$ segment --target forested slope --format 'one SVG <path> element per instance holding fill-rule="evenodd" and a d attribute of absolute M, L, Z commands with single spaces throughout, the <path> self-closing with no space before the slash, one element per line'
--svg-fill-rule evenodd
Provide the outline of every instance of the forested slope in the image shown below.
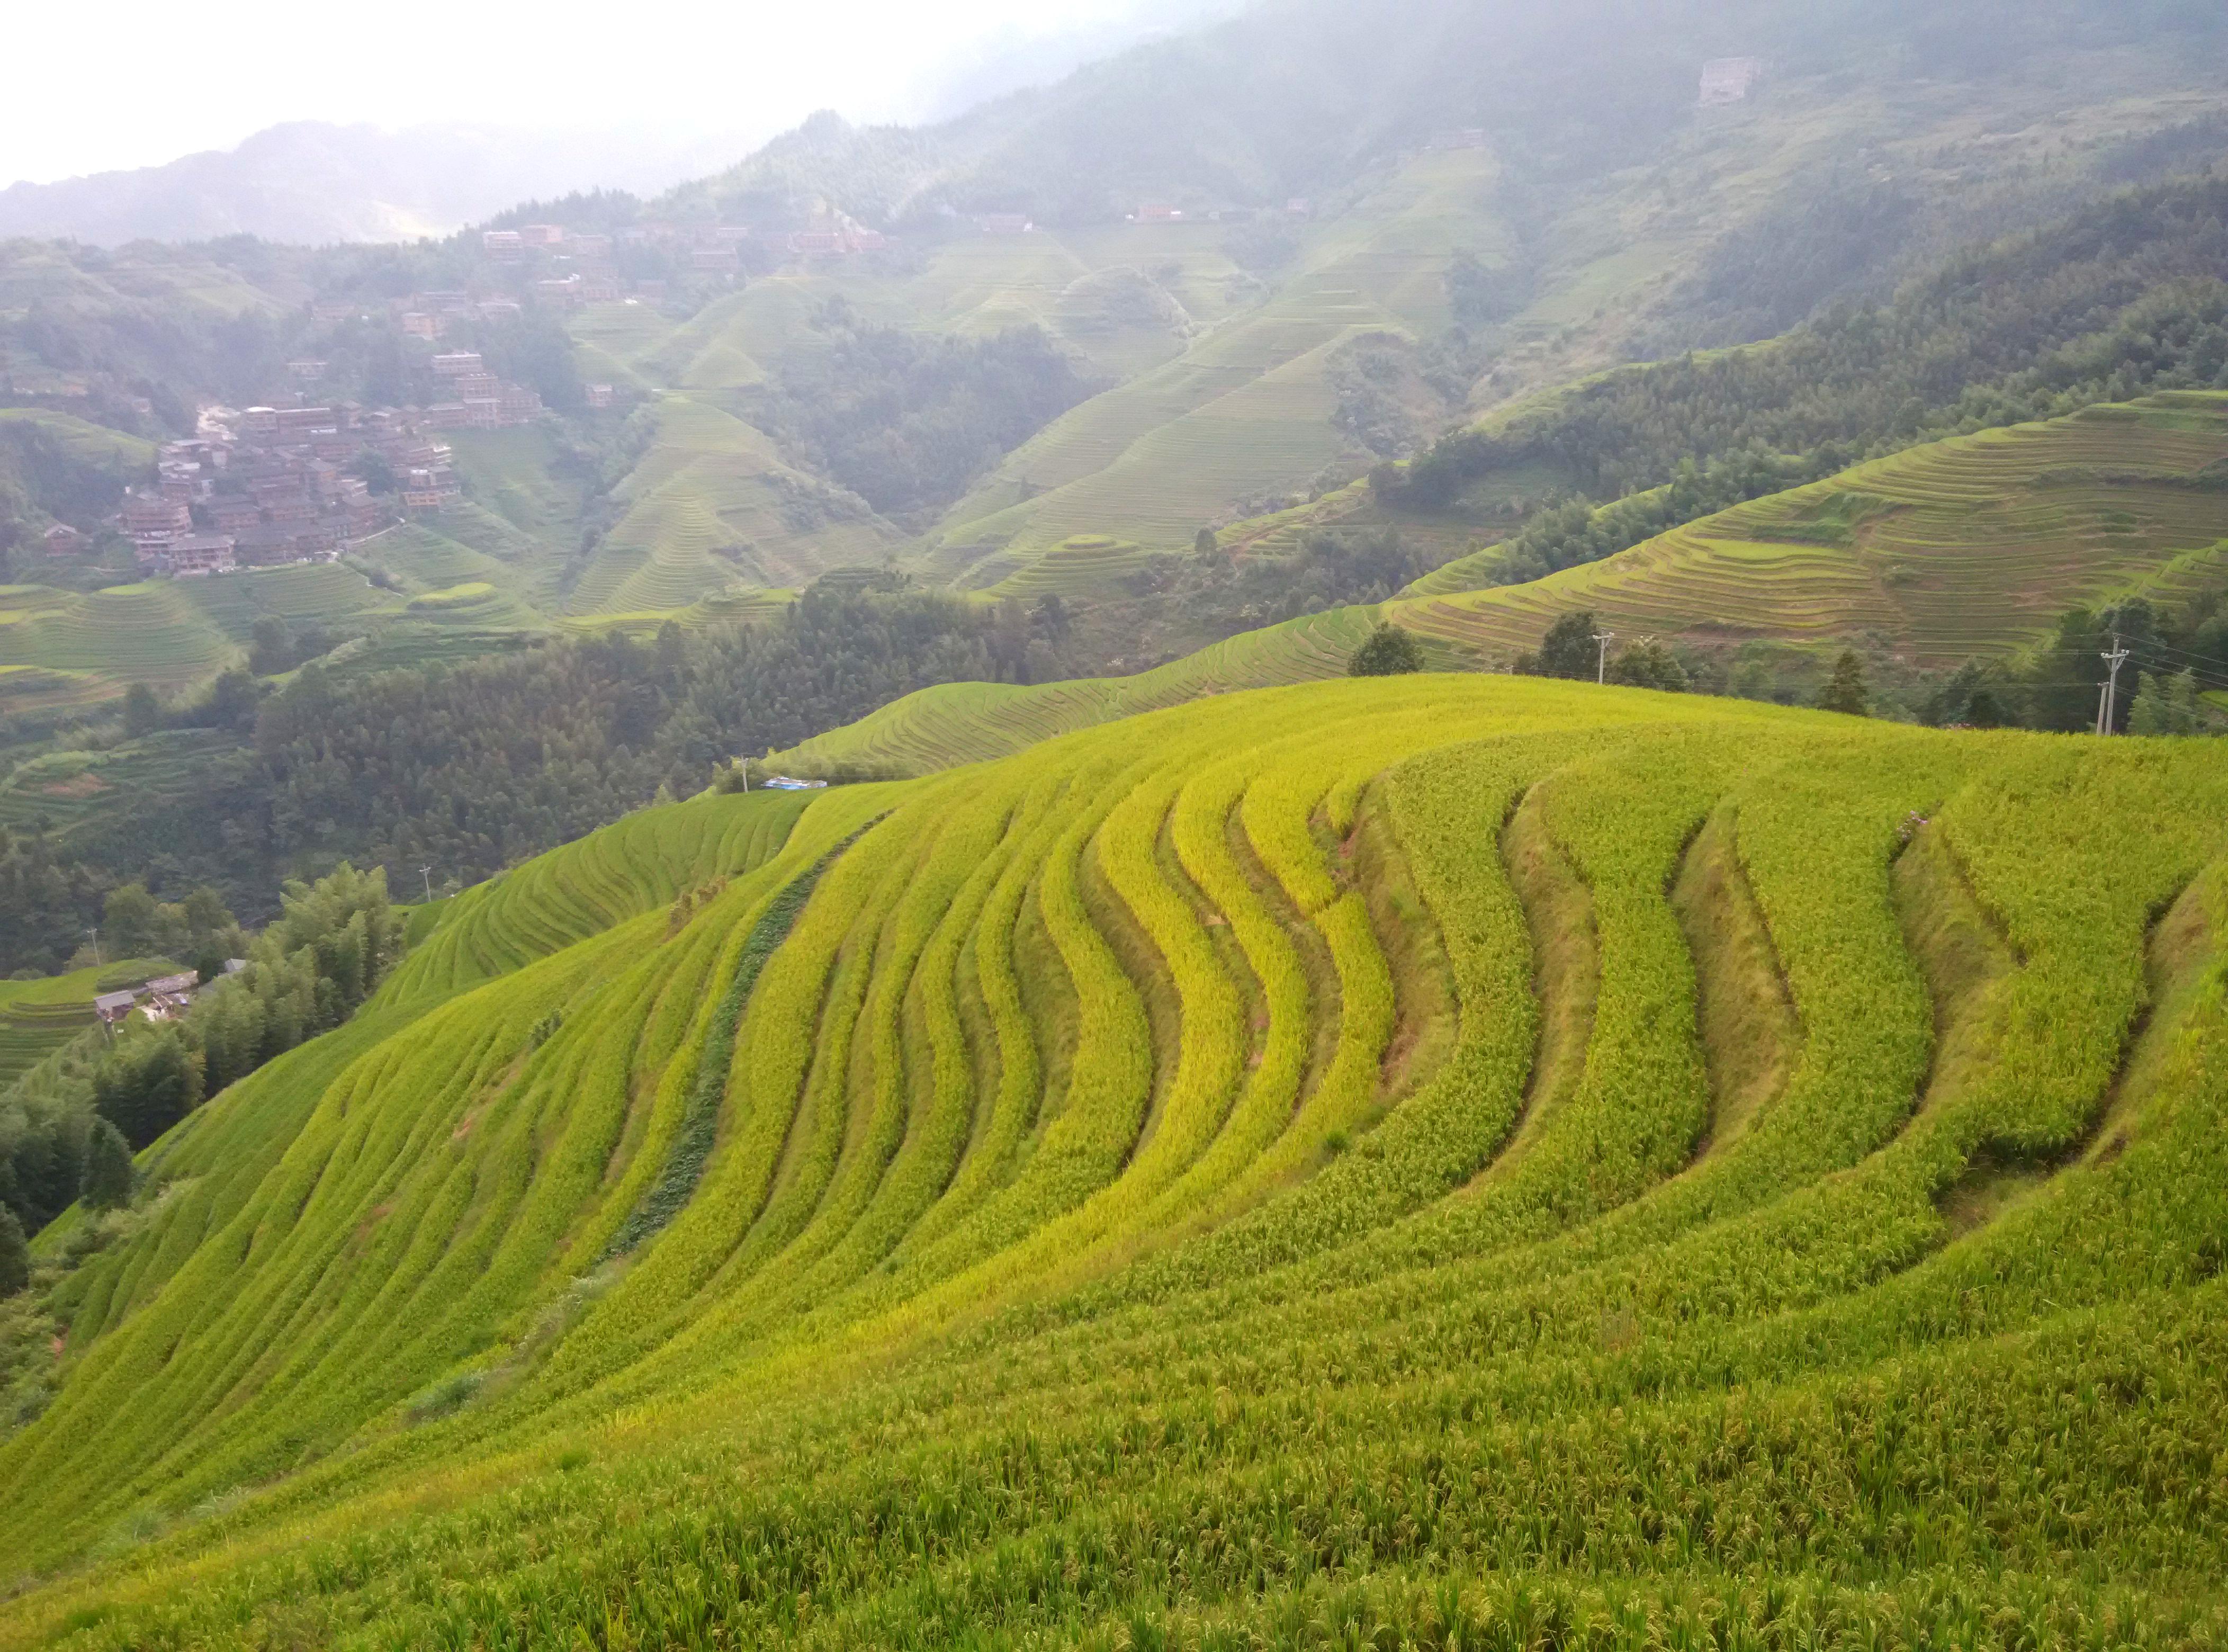
<path fill-rule="evenodd" d="M 1587 685 L 1433 676 L 1226 695 L 1045 742 L 1008 761 L 814 798 L 781 836 L 770 799 L 700 800 L 628 824 L 672 869 L 535 940 L 528 882 L 443 915 L 512 936 L 424 966 L 422 1014 L 397 1000 L 214 1101 L 150 1160 L 175 1172 L 146 1233 L 89 1262 L 106 1306 L 72 1324 L 61 1396 L 0 1452 L 7 1552 L 39 1573 L 106 1542 L 105 1558 L 12 1601 L 0 1637 L 119 1648 L 272 1638 L 310 1644 L 1228 1644 L 2208 1645 L 2227 1630 L 2219 1348 L 2226 788 L 2204 744 L 1950 733 Z"/>

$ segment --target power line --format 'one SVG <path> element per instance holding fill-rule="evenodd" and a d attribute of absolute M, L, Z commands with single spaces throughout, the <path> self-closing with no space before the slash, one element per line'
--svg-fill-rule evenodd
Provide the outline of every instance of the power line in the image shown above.
<path fill-rule="evenodd" d="M 2146 656 L 2154 654 L 2171 656 L 2190 663 L 2187 669 L 2202 668 L 2218 670 L 2222 669 L 2220 661 L 2215 656 L 2180 649 L 2169 644 L 2153 642 L 2148 642 L 2136 646 L 2135 651 L 2139 660 Z"/>

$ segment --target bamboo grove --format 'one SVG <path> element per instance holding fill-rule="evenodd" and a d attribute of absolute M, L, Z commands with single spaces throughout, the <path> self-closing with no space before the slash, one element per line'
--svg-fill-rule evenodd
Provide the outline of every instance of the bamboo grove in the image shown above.
<path fill-rule="evenodd" d="M 1930 731 L 1763 706 L 1548 682 L 1426 675 L 1216 695 L 921 778 L 790 796 L 714 794 L 643 812 L 448 902 L 358 1017 L 234 1085 L 146 1152 L 139 1225 L 74 1274 L 60 1393 L 0 1450 L 1 1643 L 118 1647 L 1473 1648 L 2207 1647 L 2228 1636 L 2228 775 L 2202 742 Z"/>

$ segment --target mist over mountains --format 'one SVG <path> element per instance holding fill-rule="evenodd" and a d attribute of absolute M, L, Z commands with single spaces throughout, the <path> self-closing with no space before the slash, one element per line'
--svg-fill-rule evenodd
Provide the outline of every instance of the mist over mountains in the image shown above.
<path fill-rule="evenodd" d="M 815 95 L 802 80 L 784 98 L 754 95 L 739 85 L 733 99 L 631 116 L 623 86 L 601 104 L 578 109 L 554 93 L 547 119 L 512 117 L 392 125 L 325 120 L 278 121 L 227 147 L 199 150 L 162 163 L 42 182 L 16 181 L 0 169 L 0 236 L 68 240 L 111 247 L 139 239 L 189 243 L 240 234 L 288 243 L 386 242 L 447 234 L 522 202 L 605 188 L 649 196 L 735 165 L 821 100 L 861 122 L 942 123 L 1026 88 L 1051 86 L 1085 64 L 1118 54 L 1141 40 L 1204 26 L 1238 10 L 1236 0 L 1181 5 L 1164 0 L 1138 0 L 1111 15 L 953 36 L 944 50 L 905 64 L 893 79 L 865 77 Z"/>
<path fill-rule="evenodd" d="M 112 246 L 144 239 L 188 242 L 239 234 L 295 243 L 407 240 L 446 234 L 522 199 L 599 186 L 652 192 L 746 153 L 764 131 L 711 138 L 641 129 L 537 133 L 462 124 L 430 125 L 387 132 L 372 125 L 304 121 L 282 124 L 255 133 L 232 150 L 202 151 L 159 166 L 99 173 L 47 184 L 19 182 L 0 191 L 0 235 L 66 239 Z"/>

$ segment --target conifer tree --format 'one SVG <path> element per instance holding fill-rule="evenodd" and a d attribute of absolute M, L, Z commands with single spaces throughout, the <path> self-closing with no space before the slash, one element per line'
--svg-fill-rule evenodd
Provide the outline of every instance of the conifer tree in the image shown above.
<path fill-rule="evenodd" d="M 131 1149 L 117 1126 L 106 1117 L 95 1116 L 88 1132 L 80 1195 L 86 1205 L 97 1209 L 116 1208 L 129 1202 L 133 1190 L 134 1169 Z"/>
<path fill-rule="evenodd" d="M 2185 669 L 2174 676 L 2168 689 L 2168 715 L 2175 733 L 2194 735 L 2203 731 L 2204 715 L 2199 697 L 2199 687 L 2193 669 Z"/>
<path fill-rule="evenodd" d="M 2129 709 L 2127 727 L 2129 734 L 2159 736 L 2172 733 L 2167 693 L 2154 673 L 2144 670 L 2139 674 L 2138 688 Z"/>
<path fill-rule="evenodd" d="M 1819 702 L 1821 708 L 1857 716 L 1867 716 L 1869 698 L 1861 659 L 1854 650 L 1845 650 L 1836 661 L 1831 678 L 1821 693 Z"/>
<path fill-rule="evenodd" d="M 12 1210 L 0 1206 L 0 1298 L 11 1296 L 25 1288 L 29 1279 L 29 1260 L 28 1245 L 23 1227 Z"/>

